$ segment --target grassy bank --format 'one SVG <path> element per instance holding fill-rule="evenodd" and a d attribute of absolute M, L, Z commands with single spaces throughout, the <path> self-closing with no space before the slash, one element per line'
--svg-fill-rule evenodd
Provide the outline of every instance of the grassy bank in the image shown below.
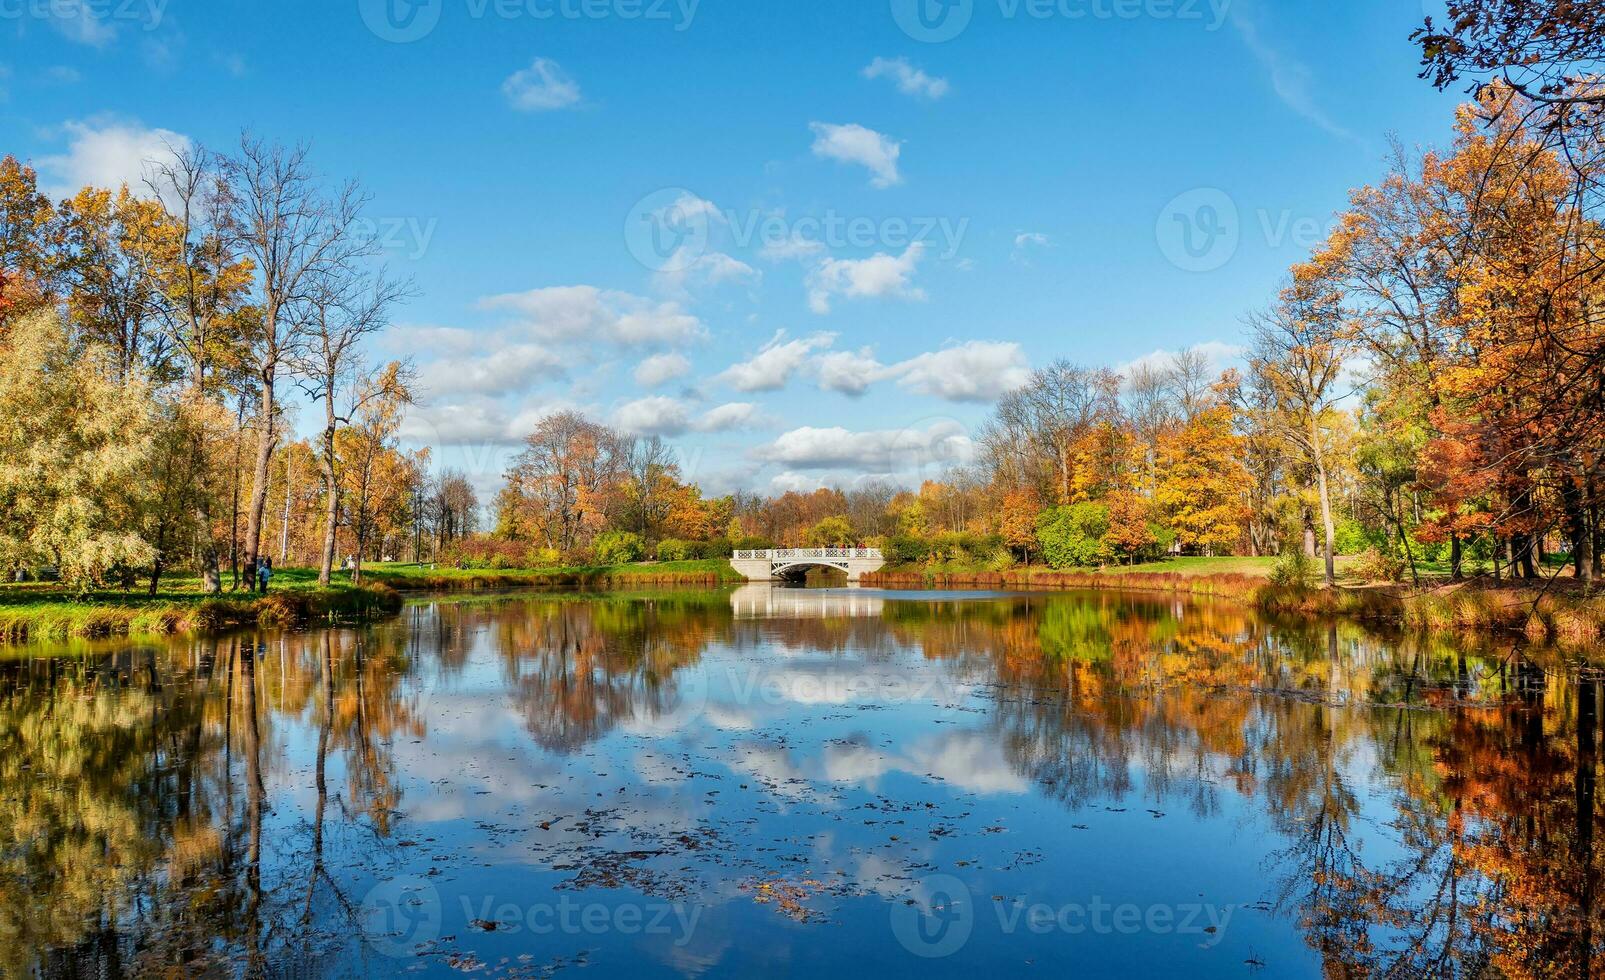
<path fill-rule="evenodd" d="M 292 626 L 321 621 L 352 621 L 397 613 L 403 604 L 402 593 L 549 588 L 602 588 L 662 585 L 720 585 L 742 580 L 726 561 L 703 560 L 601 567 L 576 567 L 518 570 L 473 570 L 384 563 L 364 569 L 364 585 L 354 587 L 342 571 L 329 587 L 318 587 L 315 569 L 289 568 L 277 571 L 267 597 L 233 590 L 209 596 L 196 578 L 179 576 L 166 579 L 154 597 L 142 589 L 94 591 L 81 595 L 55 584 L 0 584 L 0 643 L 214 631 L 255 625 Z"/>
<path fill-rule="evenodd" d="M 128 635 L 153 635 L 212 631 L 256 625 L 278 627 L 321 621 L 351 621 L 392 614 L 400 610 L 403 600 L 397 591 L 377 581 L 358 587 L 343 582 L 320 588 L 311 570 L 288 569 L 275 575 L 272 589 L 266 597 L 229 591 L 217 595 L 205 594 L 198 579 L 177 577 L 165 582 L 155 596 L 143 591 L 97 591 L 81 594 L 50 584 L 7 584 L 0 587 L 0 642 L 13 643 Z"/>
<path fill-rule="evenodd" d="M 1274 558 L 1180 558 L 1156 563 L 1071 572 L 1035 567 L 996 572 L 953 566 L 890 567 L 864 579 L 865 584 L 895 587 L 969 587 L 1049 589 L 1111 589 L 1224 597 L 1249 603 L 1266 612 L 1288 615 L 1342 616 L 1377 624 L 1424 630 L 1510 631 L 1523 634 L 1531 641 L 1593 646 L 1605 641 L 1605 594 L 1587 596 L 1565 587 L 1545 589 L 1530 584 L 1496 583 L 1486 578 L 1414 588 L 1391 584 L 1366 583 L 1342 574 L 1337 588 L 1277 587 L 1269 580 Z"/>

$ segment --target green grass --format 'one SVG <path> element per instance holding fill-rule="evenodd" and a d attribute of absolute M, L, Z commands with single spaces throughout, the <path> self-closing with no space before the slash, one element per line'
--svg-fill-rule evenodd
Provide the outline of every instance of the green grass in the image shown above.
<path fill-rule="evenodd" d="M 337 571 L 330 587 L 319 587 L 315 568 L 276 568 L 268 597 L 232 590 L 227 576 L 222 594 L 206 595 L 197 576 L 164 577 L 155 596 L 141 588 L 77 592 L 60 585 L 44 583 L 0 584 L 0 643 L 203 631 L 254 625 L 292 625 L 314 620 L 362 618 L 399 609 L 401 601 L 397 593 L 542 587 L 598 587 L 690 584 L 715 586 L 743 580 L 724 559 L 603 566 L 484 570 L 385 562 L 364 567 L 364 585 L 354 587 L 347 572 Z"/>
<path fill-rule="evenodd" d="M 155 596 L 144 589 L 76 591 L 53 583 L 0 584 L 0 643 L 125 635 L 164 634 L 222 629 L 250 625 L 291 625 L 315 619 L 350 619 L 396 611 L 402 602 L 393 589 L 378 582 L 355 587 L 343 576 L 327 588 L 319 587 L 314 569 L 276 569 L 268 596 L 230 590 L 226 575 L 224 592 L 213 596 L 203 591 L 199 577 L 174 576 L 163 580 Z"/>

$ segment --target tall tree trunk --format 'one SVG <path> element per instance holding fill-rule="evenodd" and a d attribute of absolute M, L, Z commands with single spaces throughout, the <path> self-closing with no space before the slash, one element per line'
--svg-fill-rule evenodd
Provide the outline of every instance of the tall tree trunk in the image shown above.
<path fill-rule="evenodd" d="M 1328 476 L 1318 427 L 1312 424 L 1312 436 L 1317 473 L 1318 487 L 1324 535 L 1324 575 L 1325 583 L 1329 588 L 1335 584 L 1335 528 L 1330 497 Z"/>
<path fill-rule="evenodd" d="M 319 583 L 326 586 L 330 583 L 334 564 L 337 539 L 339 504 L 338 483 L 334 460 L 335 436 L 335 427 L 331 407 L 329 420 L 323 435 L 322 473 L 326 491 L 325 530 L 320 562 Z"/>
<path fill-rule="evenodd" d="M 246 518 L 244 553 L 247 564 L 254 566 L 260 550 L 261 532 L 269 483 L 271 460 L 277 437 L 275 413 L 275 369 L 262 372 L 259 405 L 260 414 L 252 492 Z"/>
<path fill-rule="evenodd" d="M 1462 543 L 1458 534 L 1450 533 L 1450 553 L 1451 575 L 1452 581 L 1459 581 L 1463 579 L 1462 568 Z"/>
<path fill-rule="evenodd" d="M 294 482 L 294 475 L 290 459 L 286 458 L 286 485 L 284 493 L 284 503 L 282 514 L 279 553 L 279 562 L 280 566 L 287 564 L 291 513 L 293 496 L 295 491 Z"/>

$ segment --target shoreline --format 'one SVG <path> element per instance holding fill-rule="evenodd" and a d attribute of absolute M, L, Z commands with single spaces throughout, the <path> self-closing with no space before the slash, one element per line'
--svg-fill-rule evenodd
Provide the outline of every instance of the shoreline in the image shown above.
<path fill-rule="evenodd" d="M 1522 583 L 1498 583 L 1479 578 L 1417 589 L 1395 585 L 1289 587 L 1276 585 L 1264 577 L 1233 573 L 1188 574 L 1162 571 L 1068 572 L 1040 569 L 1021 569 L 1004 572 L 966 571 L 925 572 L 900 568 L 865 575 L 861 584 L 882 587 L 975 587 L 1146 592 L 1225 598 L 1243 602 L 1266 614 L 1338 617 L 1407 629 L 1489 631 L 1520 634 L 1532 642 L 1587 646 L 1605 642 L 1605 594 L 1579 596 Z"/>
<path fill-rule="evenodd" d="M 152 598 L 139 593 L 98 593 L 86 598 L 44 589 L 17 594 L 21 601 L 0 604 L 0 646 L 83 639 L 210 633 L 250 627 L 291 628 L 317 621 L 361 621 L 397 614 L 412 595 L 528 590 L 623 589 L 653 586 L 722 587 L 746 581 L 725 562 L 701 561 L 551 569 L 427 569 L 412 565 L 366 569 L 364 585 L 290 586 L 267 595 L 175 593 Z M 1345 618 L 1375 625 L 1416 630 L 1449 630 L 1520 635 L 1530 642 L 1592 647 L 1605 641 L 1605 595 L 1581 596 L 1518 583 L 1493 583 L 1484 579 L 1413 589 L 1397 585 L 1280 587 L 1264 576 L 1234 572 L 1120 571 L 1062 571 L 1040 568 L 987 571 L 904 567 L 864 575 L 862 586 L 887 588 L 986 588 L 1049 591 L 1093 590 L 1185 595 L 1238 601 L 1270 615 Z"/>

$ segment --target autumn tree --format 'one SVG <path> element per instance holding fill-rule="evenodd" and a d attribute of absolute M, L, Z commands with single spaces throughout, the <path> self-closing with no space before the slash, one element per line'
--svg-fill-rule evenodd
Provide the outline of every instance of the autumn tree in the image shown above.
<path fill-rule="evenodd" d="M 1263 391 L 1267 423 L 1306 459 L 1315 476 L 1324 540 L 1324 573 L 1327 586 L 1335 584 L 1335 519 L 1331 491 L 1334 449 L 1331 425 L 1338 414 L 1337 403 L 1348 394 L 1339 384 L 1349 348 L 1348 327 L 1330 277 L 1318 264 L 1300 266 L 1277 304 L 1249 320 L 1253 331 L 1252 380 Z"/>
<path fill-rule="evenodd" d="M 110 575 L 128 575 L 152 562 L 156 551 L 141 534 L 142 516 L 152 493 L 154 425 L 147 389 L 141 377 L 118 379 L 113 359 L 103 352 L 74 345 L 62 320 L 52 311 L 42 309 L 18 318 L 0 346 L 0 563 L 10 567 L 53 564 L 65 580 L 83 587 L 104 582 Z"/>
<path fill-rule="evenodd" d="M 1219 398 L 1214 406 L 1197 411 L 1192 420 L 1162 440 L 1159 457 L 1160 481 L 1155 493 L 1155 503 L 1177 535 L 1180 545 L 1211 555 L 1229 551 L 1240 539 L 1247 516 L 1242 493 L 1248 477 L 1241 461 L 1241 439 L 1233 430 L 1233 410 L 1229 401 Z"/>
<path fill-rule="evenodd" d="M 271 461 L 280 428 L 278 392 L 281 371 L 290 366 L 305 338 L 306 322 L 298 313 L 317 300 L 319 290 L 330 280 L 343 281 L 355 265 L 374 252 L 374 244 L 355 233 L 354 226 L 366 201 L 356 183 L 347 183 L 328 193 L 310 167 L 308 147 L 265 143 L 247 136 L 228 166 L 233 189 L 234 222 L 241 248 L 254 264 L 253 300 L 259 313 L 251 325 L 246 348 L 257 399 L 255 456 L 243 547 L 246 564 L 253 564 L 259 552 Z"/>

